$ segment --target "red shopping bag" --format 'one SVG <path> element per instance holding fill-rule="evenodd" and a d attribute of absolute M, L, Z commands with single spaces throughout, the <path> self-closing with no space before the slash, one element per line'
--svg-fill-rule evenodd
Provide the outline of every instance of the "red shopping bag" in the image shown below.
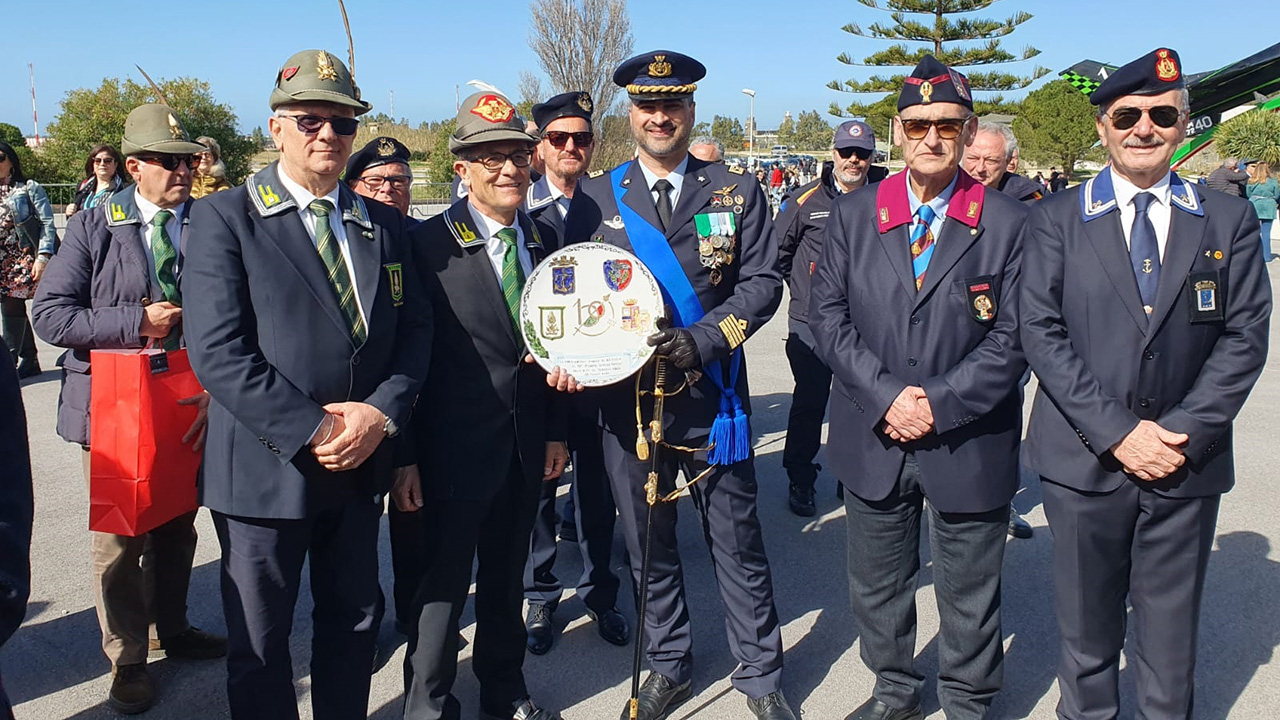
<path fill-rule="evenodd" d="M 203 392 L 190 366 L 186 349 L 168 352 L 157 349 L 91 351 L 90 466 L 90 530 L 129 536 L 138 536 L 197 508 L 196 476 L 202 455 L 180 440 L 197 417 L 198 409 L 195 405 L 179 405 L 177 401 Z"/>

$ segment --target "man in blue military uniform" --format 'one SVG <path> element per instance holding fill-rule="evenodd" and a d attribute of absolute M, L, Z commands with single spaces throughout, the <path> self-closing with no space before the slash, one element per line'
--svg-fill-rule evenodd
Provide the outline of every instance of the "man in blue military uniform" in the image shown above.
<path fill-rule="evenodd" d="M 631 636 L 627 620 L 615 606 L 620 582 L 610 563 L 617 512 L 605 476 L 601 439 L 594 408 L 582 397 L 569 398 L 569 446 L 573 456 L 574 475 L 561 526 L 575 530 L 564 539 L 577 541 L 584 566 L 576 589 L 602 638 L 615 645 L 627 645 Z M 560 247 L 564 234 L 564 219 L 580 178 L 588 172 L 595 144 L 592 120 L 594 105 L 589 93 L 578 91 L 559 94 L 531 108 L 540 140 L 536 150 L 544 161 L 545 175 L 530 185 L 525 208 L 550 246 Z M 563 587 L 553 571 L 556 560 L 556 498 L 558 483 L 545 483 L 532 534 L 528 564 L 525 571 L 525 596 L 529 604 L 526 626 L 529 652 L 540 655 L 551 650 L 555 633 L 553 615 L 561 599 Z"/>
<path fill-rule="evenodd" d="M 731 679 L 757 718 L 792 720 L 794 716 L 781 692 L 782 646 L 769 566 L 756 509 L 757 486 L 748 424 L 749 394 L 742 344 L 773 315 L 781 299 L 781 279 L 776 268 L 777 250 L 766 197 L 743 171 L 699 160 L 687 154 L 695 119 L 693 93 L 706 68 L 691 57 L 664 50 L 632 57 L 617 68 L 612 79 L 630 95 L 629 120 L 638 151 L 636 160 L 581 181 L 566 221 L 567 242 L 604 241 L 632 251 L 653 271 L 671 308 L 671 325 L 649 340 L 690 382 L 687 390 L 665 401 L 665 444 L 660 447 L 659 493 L 672 492 L 679 470 L 688 478 L 710 473 L 690 489 L 711 551 L 725 612 L 731 651 L 739 663 Z M 652 530 L 646 539 L 645 481 L 651 464 L 637 459 L 636 399 L 632 382 L 591 391 L 600 407 L 606 467 L 618 506 L 637 588 L 646 543 L 652 543 L 645 632 L 650 671 L 639 694 L 639 718 L 654 720 L 691 696 L 691 631 L 676 540 L 676 503 L 663 501 L 654 508 Z"/>
<path fill-rule="evenodd" d="M 298 718 L 289 640 L 304 564 L 309 564 L 314 623 L 311 647 L 311 699 L 315 719 L 366 717 L 375 644 L 384 605 L 378 579 L 377 544 L 383 497 L 392 480 L 392 438 L 407 421 L 424 377 L 431 343 L 431 311 L 414 273 L 403 221 L 394 209 L 365 201 L 340 181 L 358 126 L 356 116 L 369 110 L 346 66 L 325 50 L 307 50 L 292 55 L 278 71 L 270 100 L 269 130 L 281 152 L 279 161 L 250 176 L 245 185 L 194 203 L 182 283 L 186 337 L 193 369 L 212 397 L 200 482 L 201 503 L 210 508 L 220 544 L 223 606 L 229 632 L 228 693 L 232 718 Z"/>
<path fill-rule="evenodd" d="M 809 313 L 818 352 L 835 374 L 827 457 L 846 488 L 850 590 L 863 661 L 877 675 L 873 696 L 848 716 L 849 720 L 912 720 L 923 717 L 920 701 L 925 678 L 915 668 L 916 599 L 920 538 L 927 499 L 934 588 L 940 616 L 938 698 L 948 719 L 983 719 L 1002 683 L 1001 572 L 1010 500 L 1017 486 L 1022 413 L 1019 381 L 1026 367 L 1019 347 L 1017 295 L 1024 207 L 1008 196 L 992 192 L 959 168 L 976 123 L 968 79 L 927 54 L 904 82 L 894 123 L 895 141 L 902 147 L 906 168 L 867 191 L 841 197 L 834 203 L 822 257 L 813 279 Z"/>
<path fill-rule="evenodd" d="M 808 517 L 816 513 L 814 486 L 820 466 L 813 462 L 821 443 L 821 428 L 829 397 L 831 382 L 831 369 L 815 354 L 813 337 L 808 325 L 809 291 L 812 277 L 821 254 L 823 240 L 832 203 L 840 196 L 881 180 L 888 174 L 885 168 L 870 164 L 876 147 L 872 128 L 864 122 L 852 120 L 841 124 L 834 132 L 831 163 L 825 163 L 818 179 L 797 189 L 783 200 L 774 224 L 778 235 L 780 269 L 791 290 L 786 351 L 795 382 L 782 461 L 789 478 L 789 507 L 796 515 Z"/>
<path fill-rule="evenodd" d="M 1117 717 L 1120 661 L 1127 628 L 1133 631 L 1128 667 L 1136 678 L 1138 717 L 1168 719 L 1192 716 L 1198 620 L 1220 498 L 1234 483 L 1232 424 L 1263 368 L 1267 353 L 1272 291 L 1261 259 L 1256 216 L 1244 200 L 1193 185 L 1169 170 L 1169 161 L 1187 132 L 1188 96 L 1177 53 L 1162 47 L 1115 71 L 1092 93 L 1098 135 L 1111 156 L 1109 166 L 1082 186 L 1052 195 L 1034 206 L 1027 220 L 1022 298 L 1024 351 L 1039 381 L 1027 434 L 1028 462 L 1041 475 L 1045 510 L 1052 533 L 1055 602 L 1061 638 L 1058 717 L 1067 720 Z"/>

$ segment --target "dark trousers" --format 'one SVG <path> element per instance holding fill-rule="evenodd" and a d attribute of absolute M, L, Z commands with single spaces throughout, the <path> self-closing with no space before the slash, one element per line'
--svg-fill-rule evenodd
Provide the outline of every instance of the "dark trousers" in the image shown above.
<path fill-rule="evenodd" d="M 394 609 L 397 626 L 405 628 L 411 634 L 415 621 L 413 602 L 424 573 L 426 565 L 425 549 L 426 535 L 423 512 L 403 512 L 389 499 L 388 506 L 388 526 L 392 560 Z"/>
<path fill-rule="evenodd" d="M 566 511 L 574 513 L 584 570 L 577 584 L 577 593 L 590 610 L 601 613 L 615 607 L 620 581 L 611 566 L 611 553 L 617 513 L 605 471 L 601 442 L 601 433 L 595 420 L 574 417 L 575 425 L 570 443 L 574 469 Z M 531 537 L 529 558 L 524 574 L 524 595 L 531 604 L 544 604 L 554 612 L 561 598 L 563 586 L 555 574 L 557 524 L 556 499 L 557 483 L 545 483 Z"/>
<path fill-rule="evenodd" d="M 877 677 L 873 696 L 896 708 L 911 708 L 919 703 L 924 679 L 914 668 L 917 623 L 915 602 L 920 566 L 919 546 L 925 497 L 919 482 L 919 468 L 913 455 L 908 455 L 894 491 L 882 501 L 865 501 L 851 492 L 845 493 L 848 533 L 848 572 L 853 612 L 861 637 L 861 659 Z M 1003 653 L 1000 619 L 1001 573 L 1008 519 L 1008 505 L 988 512 L 975 514 L 942 513 L 929 506 L 933 583 L 940 617 L 938 697 L 948 720 L 966 720 L 986 717 L 991 702 L 1001 686 Z"/>
<path fill-rule="evenodd" d="M 812 488 L 820 468 L 814 461 L 820 447 L 822 426 L 831 390 L 832 372 L 815 352 L 815 340 L 807 324 L 790 318 L 785 348 L 795 383 L 788 419 L 787 432 L 783 454 L 783 465 L 792 484 Z"/>
<path fill-rule="evenodd" d="M 783 651 L 771 577 L 756 506 L 757 489 L 753 458 L 730 466 L 721 466 L 690 490 L 711 555 L 724 609 L 730 651 L 739 664 L 731 676 L 733 686 L 751 698 L 758 698 L 780 689 Z M 692 678 L 692 642 L 676 529 L 678 501 L 654 506 L 645 633 L 647 658 L 653 670 L 681 684 Z M 610 476 L 637 589 L 640 583 L 647 514 L 644 486 L 651 463 L 637 460 L 634 439 L 603 434 L 606 469 Z M 687 453 L 661 448 L 660 493 L 672 491 L 678 471 L 692 479 L 707 467 L 704 453 Z"/>
<path fill-rule="evenodd" d="M 228 630 L 228 696 L 233 719 L 285 720 L 298 717 L 289 642 L 303 565 L 309 556 L 311 590 L 314 602 L 311 665 L 311 696 L 313 715 L 317 720 L 347 720 L 366 717 L 376 638 L 383 612 L 383 600 L 378 581 L 377 541 L 381 504 L 364 500 L 325 510 L 305 520 L 255 519 L 212 513 L 222 551 L 221 570 L 223 604 Z"/>
<path fill-rule="evenodd" d="M 1053 571 L 1056 609 L 1061 639 L 1058 677 L 1061 695 L 1056 714 L 1063 720 L 1115 719 L 1119 711 L 1119 665 L 1128 622 L 1133 621 L 1135 642 L 1130 649 L 1130 664 L 1136 679 L 1137 717 L 1146 720 L 1172 720 L 1192 717 L 1198 624 L 1206 569 L 1212 547 L 1220 496 L 1184 499 L 1163 497 L 1128 480 L 1112 493 L 1084 493 L 1042 478 L 1044 507 L 1053 537 Z M 1126 597 L 1133 611 L 1126 613 Z"/>
<path fill-rule="evenodd" d="M 512 715 L 516 703 L 528 696 L 522 668 L 526 647 L 526 632 L 522 616 L 523 574 L 529 550 L 529 537 L 541 488 L 527 480 L 519 464 L 518 453 L 513 453 L 513 463 L 500 490 L 486 502 L 431 501 L 422 509 L 426 531 L 426 569 L 415 600 L 417 632 L 410 634 L 405 663 L 405 718 L 413 720 L 459 720 L 462 716 L 461 705 L 451 692 L 457 673 L 458 629 L 472 581 L 473 562 L 479 561 L 475 576 L 475 608 L 476 622 L 472 666 L 480 683 L 481 709 L 499 716 Z"/>
<path fill-rule="evenodd" d="M 34 333 L 27 314 L 26 301 L 20 298 L 0 297 L 0 332 L 2 332 L 4 341 L 15 362 L 19 359 L 26 360 L 37 360 L 37 350 Z"/>

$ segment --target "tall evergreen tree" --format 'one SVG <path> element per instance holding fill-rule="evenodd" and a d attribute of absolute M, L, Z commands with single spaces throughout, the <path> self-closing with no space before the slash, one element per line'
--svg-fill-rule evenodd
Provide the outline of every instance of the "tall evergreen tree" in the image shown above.
<path fill-rule="evenodd" d="M 1016 54 L 1004 49 L 1001 40 L 1033 17 L 1023 10 L 1003 19 L 960 17 L 986 9 L 999 0 L 858 0 L 863 6 L 890 13 L 891 23 L 873 23 L 865 28 L 857 23 L 849 23 L 841 29 L 857 37 L 900 42 L 857 61 L 844 52 L 836 60 L 848 66 L 886 67 L 906 68 L 906 71 L 889 76 L 873 75 L 865 80 L 831 81 L 829 89 L 857 94 L 884 94 L 898 91 L 906 74 L 926 54 L 931 54 L 946 65 L 962 68 L 974 91 L 990 93 L 1022 89 L 1049 71 L 1039 65 L 1028 75 L 1018 75 L 1000 70 L 976 70 L 969 69 L 1027 61 L 1041 53 L 1029 45 Z M 833 102 L 829 113 L 839 116 L 866 116 L 869 105 L 856 100 L 844 108 Z M 979 113 L 991 112 L 1004 107 L 1003 97 L 997 95 L 985 100 L 974 99 Z"/>

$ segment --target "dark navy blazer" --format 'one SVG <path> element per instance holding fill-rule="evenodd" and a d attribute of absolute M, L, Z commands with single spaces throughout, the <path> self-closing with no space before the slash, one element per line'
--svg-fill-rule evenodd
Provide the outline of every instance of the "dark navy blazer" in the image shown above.
<path fill-rule="evenodd" d="M 895 486 L 907 452 L 913 452 L 919 465 L 921 485 L 931 504 L 941 512 L 980 513 L 1007 505 L 1017 487 L 1021 424 L 1020 379 L 1026 366 L 1019 344 L 1017 291 L 1021 260 L 1019 236 L 1026 209 L 1010 196 L 988 190 L 961 170 L 921 289 L 917 293 L 910 251 L 911 216 L 904 172 L 834 200 L 825 242 L 813 279 L 809 320 L 819 355 L 834 372 L 827 453 L 837 477 L 861 499 L 884 500 Z M 882 433 L 883 418 L 893 401 L 908 384 L 923 387 L 932 408 L 936 429 L 918 441 L 900 444 Z M 973 302 L 984 293 L 993 304 L 992 317 L 983 321 Z"/>
<path fill-rule="evenodd" d="M 1234 483 L 1232 424 L 1263 368 L 1268 346 L 1271 288 L 1260 254 L 1258 221 L 1248 201 L 1173 179 L 1171 219 L 1151 321 L 1144 314 L 1109 176 L 1108 170 L 1081 186 L 1046 197 L 1031 210 L 1025 232 L 1026 257 L 1022 290 L 1023 344 L 1039 384 L 1028 428 L 1027 461 L 1042 477 L 1087 492 L 1110 492 L 1128 479 L 1169 497 L 1196 497 L 1226 492 Z M 1187 464 L 1168 478 L 1152 483 L 1129 478 L 1109 450 L 1144 419 L 1154 420 L 1168 430 L 1188 434 Z M 1213 281 L 1222 318 L 1193 323 L 1193 284 Z"/>
<path fill-rule="evenodd" d="M 389 487 L 393 462 L 392 442 L 385 442 L 360 468 L 334 474 L 320 467 L 307 444 L 324 417 L 323 404 L 357 400 L 374 406 L 405 428 L 427 368 L 431 342 L 431 306 L 419 285 L 400 213 L 380 203 L 368 203 L 340 182 L 339 203 L 362 304 L 369 318 L 367 339 L 356 347 L 322 261 L 273 165 L 250 177 L 244 186 L 203 198 L 193 205 L 183 281 L 185 335 L 193 368 L 212 398 L 200 485 L 202 504 L 229 515 L 259 518 L 301 519 L 345 501 L 373 502 Z"/>

